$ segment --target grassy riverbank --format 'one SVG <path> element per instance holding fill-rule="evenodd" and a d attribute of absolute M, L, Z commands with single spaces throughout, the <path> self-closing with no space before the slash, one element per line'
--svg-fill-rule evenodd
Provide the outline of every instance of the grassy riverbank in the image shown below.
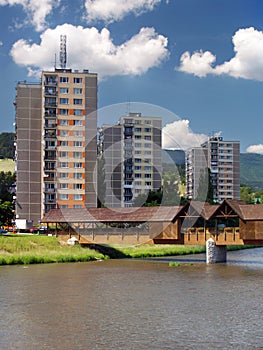
<path fill-rule="evenodd" d="M 55 237 L 39 236 L 30 235 L 26 236 L 11 235 L 9 236 L 4 236 L 0 237 L 0 265 L 26 264 L 45 263 L 79 262 L 90 261 L 100 259 L 105 259 L 104 255 L 96 251 L 76 245 L 72 246 L 61 245 Z"/>
<path fill-rule="evenodd" d="M 28 264 L 45 263 L 81 262 L 112 258 L 118 259 L 123 258 L 141 258 L 154 257 L 171 256 L 202 253 L 205 253 L 205 246 L 193 246 L 171 245 L 148 245 L 100 247 L 93 246 L 92 249 L 80 245 L 68 246 L 63 243 L 59 242 L 57 238 L 53 237 L 33 235 L 10 235 L 8 236 L 0 236 L 0 265 Z M 242 246 L 233 246 L 228 248 L 230 250 L 243 249 L 248 247 Z"/>

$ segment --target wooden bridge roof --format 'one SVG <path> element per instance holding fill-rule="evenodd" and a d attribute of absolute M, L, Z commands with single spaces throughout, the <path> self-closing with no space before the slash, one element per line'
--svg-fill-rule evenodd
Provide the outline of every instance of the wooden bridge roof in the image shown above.
<path fill-rule="evenodd" d="M 183 207 L 178 206 L 170 207 L 148 207 L 116 208 L 99 208 L 65 209 L 51 209 L 44 217 L 42 221 L 44 223 L 53 223 L 58 222 L 62 223 L 69 222 L 90 222 L 88 223 L 97 222 L 147 222 L 145 221 L 154 222 L 170 222 L 174 220 L 174 219 Z"/>
<path fill-rule="evenodd" d="M 263 221 L 263 204 L 256 204 L 248 205 L 242 204 L 244 205 L 240 205 L 241 217 L 241 219 L 248 221 Z"/>
<path fill-rule="evenodd" d="M 188 202 L 185 206 L 171 206 L 167 207 L 163 206 L 145 207 L 117 208 L 93 208 L 71 209 L 52 209 L 46 214 L 42 220 L 43 223 L 63 223 L 67 222 L 74 223 L 93 223 L 100 222 L 107 223 L 114 222 L 118 223 L 127 222 L 172 222 L 178 217 L 203 217 L 206 221 L 218 216 L 232 216 L 236 214 L 240 219 L 250 221 L 259 221 L 263 220 L 263 204 L 253 204 L 247 205 L 240 201 L 236 200 L 226 200 L 219 205 L 211 205 L 206 203 L 195 201 Z M 229 212 L 224 212 L 226 207 L 228 207 Z"/>

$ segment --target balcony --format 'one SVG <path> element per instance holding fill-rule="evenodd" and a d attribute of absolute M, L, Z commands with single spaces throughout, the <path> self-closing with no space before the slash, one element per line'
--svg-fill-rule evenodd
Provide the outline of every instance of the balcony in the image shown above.
<path fill-rule="evenodd" d="M 44 138 L 49 138 L 53 139 L 57 137 L 56 132 L 45 132 Z"/>
<path fill-rule="evenodd" d="M 47 86 L 57 86 L 58 82 L 56 77 L 46 77 L 45 82 L 44 80 L 44 85 Z"/>
<path fill-rule="evenodd" d="M 57 123 L 45 123 L 45 128 L 48 129 L 53 129 L 57 127 Z"/>

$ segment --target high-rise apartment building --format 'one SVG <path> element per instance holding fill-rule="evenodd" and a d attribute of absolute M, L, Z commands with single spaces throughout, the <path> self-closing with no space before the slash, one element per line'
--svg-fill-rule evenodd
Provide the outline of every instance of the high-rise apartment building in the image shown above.
<path fill-rule="evenodd" d="M 43 71 L 40 84 L 18 83 L 16 88 L 17 92 L 15 105 L 16 109 L 16 171 L 17 175 L 16 190 L 16 217 L 20 219 L 27 219 L 37 223 L 49 209 L 59 207 L 63 208 L 96 207 L 97 203 L 96 189 L 96 170 L 97 148 L 96 140 L 97 132 L 97 74 L 86 71 L 81 72 L 68 69 L 56 69 L 52 71 Z"/>
<path fill-rule="evenodd" d="M 213 190 L 213 198 L 215 202 L 221 202 L 225 199 L 240 199 L 240 145 L 239 141 L 226 141 L 221 137 L 212 137 L 199 147 L 193 148 L 186 152 L 186 190 L 188 198 L 195 198 L 197 196 L 203 170 L 209 168 L 210 172 L 211 183 Z"/>
<path fill-rule="evenodd" d="M 102 202 L 108 207 L 128 207 L 132 206 L 135 198 L 139 195 L 158 190 L 161 186 L 162 170 L 161 132 L 162 128 L 162 121 L 160 117 L 141 116 L 141 113 L 130 113 L 120 118 L 117 125 L 103 125 L 100 131 L 99 143 L 100 157 L 104 164 L 104 175 L 105 193 Z"/>

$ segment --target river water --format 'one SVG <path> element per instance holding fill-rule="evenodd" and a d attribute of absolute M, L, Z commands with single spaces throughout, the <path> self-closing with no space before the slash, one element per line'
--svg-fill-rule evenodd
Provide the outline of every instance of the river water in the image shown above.
<path fill-rule="evenodd" d="M 228 252 L 228 262 L 224 264 L 205 265 L 205 254 L 181 257 L 141 260 L 115 260 L 68 264 L 56 264 L 0 267 L 0 350 L 39 350 L 94 350 L 141 350 L 193 350 L 227 349 L 241 350 L 263 349 L 263 248 Z M 183 261 L 178 267 L 169 267 L 169 261 Z"/>

